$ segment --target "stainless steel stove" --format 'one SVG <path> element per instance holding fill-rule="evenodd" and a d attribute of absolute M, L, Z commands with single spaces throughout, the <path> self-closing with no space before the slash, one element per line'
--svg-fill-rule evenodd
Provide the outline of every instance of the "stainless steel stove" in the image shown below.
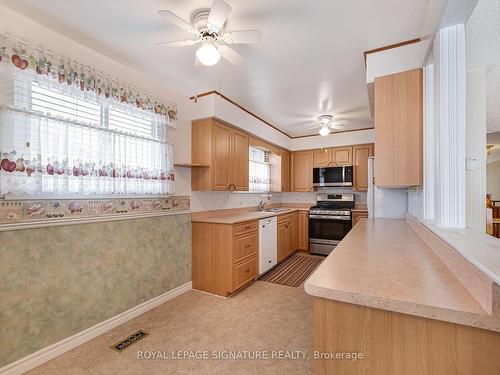
<path fill-rule="evenodd" d="M 328 255 L 352 228 L 352 224 L 351 209 L 354 208 L 354 194 L 350 193 L 344 194 L 332 194 L 322 193 L 317 195 L 317 204 L 309 209 L 309 244 L 311 253 Z"/>

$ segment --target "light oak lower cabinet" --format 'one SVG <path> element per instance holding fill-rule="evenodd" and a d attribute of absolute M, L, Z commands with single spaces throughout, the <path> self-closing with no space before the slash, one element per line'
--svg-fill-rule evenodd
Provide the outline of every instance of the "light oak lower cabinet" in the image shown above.
<path fill-rule="evenodd" d="M 385 375 L 455 375 L 500 374 L 500 334 L 496 332 L 425 318 L 315 297 L 314 302 L 314 350 L 319 353 L 342 352 L 341 351 L 363 353 L 363 359 L 349 360 L 318 359 L 314 363 L 314 374 Z"/>
<path fill-rule="evenodd" d="M 258 273 L 258 220 L 237 224 L 221 224 L 192 222 L 192 275 L 193 289 L 199 290 L 222 296 L 227 296 L 254 280 Z"/>
<path fill-rule="evenodd" d="M 291 191 L 302 192 L 308 192 L 313 190 L 313 151 L 309 150 L 310 151 L 296 151 L 291 153 Z"/>
<path fill-rule="evenodd" d="M 278 218 L 278 262 L 280 262 L 287 258 L 290 255 L 297 250 L 298 246 L 297 239 L 298 233 L 297 229 L 298 223 L 298 215 L 296 211 L 295 213 L 279 215 Z"/>
<path fill-rule="evenodd" d="M 302 250 L 307 251 L 309 250 L 309 244 L 308 221 L 308 212 L 306 211 L 301 210 L 298 214 L 298 250 Z"/>

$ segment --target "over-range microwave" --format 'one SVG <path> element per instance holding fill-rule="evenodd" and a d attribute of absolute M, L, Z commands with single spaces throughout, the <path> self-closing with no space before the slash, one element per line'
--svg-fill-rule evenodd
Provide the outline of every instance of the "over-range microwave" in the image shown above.
<path fill-rule="evenodd" d="M 313 168 L 313 185 L 317 187 L 351 187 L 353 184 L 353 166 L 336 166 L 332 167 Z"/>

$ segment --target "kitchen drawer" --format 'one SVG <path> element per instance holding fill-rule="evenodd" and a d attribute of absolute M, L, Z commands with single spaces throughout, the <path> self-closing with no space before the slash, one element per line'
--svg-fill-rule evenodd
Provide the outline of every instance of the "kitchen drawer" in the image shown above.
<path fill-rule="evenodd" d="M 247 232 L 253 231 L 257 231 L 258 229 L 258 221 L 249 221 L 251 222 L 246 222 L 234 225 L 234 235 L 236 235 Z"/>
<path fill-rule="evenodd" d="M 290 213 L 292 214 L 287 214 L 279 215 L 278 218 L 278 223 L 281 223 L 287 221 L 291 221 L 295 219 L 295 213 Z"/>
<path fill-rule="evenodd" d="M 233 263 L 237 263 L 239 261 L 243 258 L 251 254 L 258 254 L 258 233 L 251 233 L 246 235 L 240 236 L 235 238 L 234 241 Z"/>
<path fill-rule="evenodd" d="M 257 257 L 253 257 L 233 267 L 233 287 L 231 292 L 236 290 L 250 281 L 254 279 L 257 275 Z"/>

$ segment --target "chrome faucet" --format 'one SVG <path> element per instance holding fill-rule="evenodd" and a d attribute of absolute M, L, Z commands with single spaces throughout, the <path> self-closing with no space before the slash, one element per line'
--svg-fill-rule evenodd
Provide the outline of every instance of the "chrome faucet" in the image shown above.
<path fill-rule="evenodd" d="M 268 204 L 268 201 L 263 201 L 261 200 L 258 205 L 257 207 L 257 211 L 264 211 L 265 206 Z"/>

